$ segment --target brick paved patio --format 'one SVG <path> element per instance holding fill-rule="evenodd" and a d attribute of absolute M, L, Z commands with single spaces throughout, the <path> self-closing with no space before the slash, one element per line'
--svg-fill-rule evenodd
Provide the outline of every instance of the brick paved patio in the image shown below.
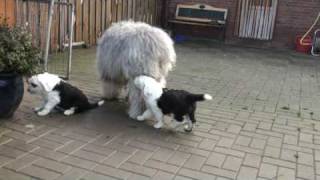
<path fill-rule="evenodd" d="M 176 132 L 167 127 L 160 131 L 153 129 L 150 122 L 138 122 L 128 119 L 125 113 L 126 105 L 122 102 L 108 102 L 102 107 L 83 114 L 66 117 L 60 114 L 52 114 L 45 118 L 36 117 L 31 110 L 37 99 L 26 94 L 22 105 L 12 120 L 3 121 L 0 127 L 0 179 L 64 179 L 68 180 L 79 179 L 83 180 L 104 179 L 163 179 L 187 180 L 194 179 L 217 180 L 235 179 L 244 180 L 257 179 L 261 180 L 274 179 L 320 179 L 320 101 L 319 78 L 320 60 L 291 52 L 281 52 L 240 48 L 215 44 L 209 48 L 207 43 L 189 43 L 177 46 L 178 63 L 175 71 L 170 74 L 168 86 L 171 87 L 187 89 L 193 92 L 205 92 L 213 94 L 213 101 L 200 103 L 197 114 L 198 124 L 190 135 L 180 131 Z M 75 50 L 71 82 L 80 87 L 94 100 L 100 96 L 100 88 L 94 68 L 95 49 Z"/>

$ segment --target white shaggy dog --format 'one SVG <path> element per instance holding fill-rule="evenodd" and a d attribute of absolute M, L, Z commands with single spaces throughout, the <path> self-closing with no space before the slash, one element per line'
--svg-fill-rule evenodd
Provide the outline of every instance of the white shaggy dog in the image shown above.
<path fill-rule="evenodd" d="M 128 113 L 131 118 L 135 119 L 144 111 L 144 102 L 139 96 L 139 90 L 134 86 L 133 79 L 138 76 L 143 75 L 152 77 L 163 84 L 165 84 L 168 73 L 174 67 L 176 60 L 176 54 L 174 48 L 174 43 L 167 33 L 160 29 L 141 22 L 125 21 L 123 22 L 115 23 L 106 31 L 98 42 L 97 55 L 97 64 L 98 72 L 103 83 L 103 93 L 105 98 L 110 99 L 118 98 L 121 91 L 127 88 L 130 106 Z"/>
<path fill-rule="evenodd" d="M 81 90 L 69 84 L 61 79 L 56 75 L 47 73 L 38 74 L 33 76 L 27 80 L 28 86 L 28 91 L 32 94 L 36 94 L 41 96 L 43 100 L 41 106 L 34 108 L 35 112 L 40 116 L 44 116 L 48 114 L 55 108 L 63 111 L 64 115 L 68 116 L 73 114 L 91 109 L 102 105 L 105 101 L 100 101 L 96 103 L 91 104 Z"/>

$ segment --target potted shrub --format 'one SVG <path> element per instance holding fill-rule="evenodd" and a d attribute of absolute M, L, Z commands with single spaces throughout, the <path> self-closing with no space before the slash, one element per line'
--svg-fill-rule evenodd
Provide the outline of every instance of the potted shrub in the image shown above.
<path fill-rule="evenodd" d="M 0 18 L 0 118 L 4 118 L 11 117 L 21 102 L 23 96 L 24 90 L 23 76 L 30 75 L 34 73 L 38 70 L 40 61 L 40 51 L 33 46 L 31 34 L 23 27 L 9 27 L 5 19 Z"/>

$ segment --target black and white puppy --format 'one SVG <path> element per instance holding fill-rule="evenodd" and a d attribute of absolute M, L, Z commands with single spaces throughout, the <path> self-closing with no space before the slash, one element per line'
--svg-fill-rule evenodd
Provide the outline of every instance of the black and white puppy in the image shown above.
<path fill-rule="evenodd" d="M 154 126 L 156 128 L 161 128 L 163 125 L 163 115 L 173 115 L 175 121 L 172 122 L 176 123 L 174 126 L 175 128 L 177 125 L 187 123 L 187 125 L 185 128 L 186 131 L 191 131 L 194 123 L 196 122 L 195 116 L 196 106 L 196 102 L 201 101 L 207 100 L 211 100 L 213 98 L 208 94 L 193 94 L 184 90 L 179 90 L 169 89 L 163 88 L 164 85 L 152 78 L 147 76 L 139 76 L 135 78 L 134 82 L 137 88 L 141 90 L 141 95 L 145 102 L 147 108 L 145 112 L 141 115 L 137 117 L 137 120 L 141 121 L 146 119 L 155 118 L 157 122 Z"/>
<path fill-rule="evenodd" d="M 40 116 L 44 116 L 48 114 L 55 108 L 62 110 L 64 114 L 68 116 L 77 113 L 94 108 L 103 104 L 105 104 L 103 100 L 93 104 L 89 103 L 88 99 L 81 90 L 67 83 L 57 76 L 52 74 L 47 73 L 38 74 L 33 76 L 27 80 L 28 86 L 28 91 L 32 94 L 40 95 L 42 97 L 43 101 L 42 105 L 38 107 L 34 108 L 35 112 Z"/>

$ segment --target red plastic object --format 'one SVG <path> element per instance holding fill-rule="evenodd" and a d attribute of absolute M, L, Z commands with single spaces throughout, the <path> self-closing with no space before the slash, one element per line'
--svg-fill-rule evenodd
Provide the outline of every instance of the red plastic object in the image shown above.
<path fill-rule="evenodd" d="M 306 36 L 303 40 L 302 45 L 301 42 L 300 43 L 302 36 L 297 36 L 296 39 L 296 43 L 295 41 L 296 47 L 296 51 L 299 52 L 303 53 L 310 54 L 312 46 L 312 40 L 311 36 Z"/>

